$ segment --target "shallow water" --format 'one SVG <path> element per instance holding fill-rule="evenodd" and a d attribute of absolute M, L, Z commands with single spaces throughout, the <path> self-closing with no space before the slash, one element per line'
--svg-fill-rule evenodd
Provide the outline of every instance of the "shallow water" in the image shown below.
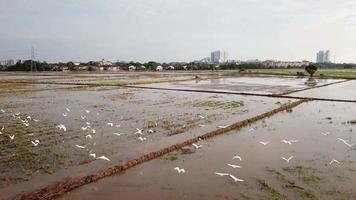
<path fill-rule="evenodd" d="M 240 92 L 246 93 L 269 94 L 282 94 L 284 93 L 302 89 L 309 88 L 305 83 L 309 78 L 282 77 L 271 76 L 265 77 L 261 76 L 247 77 L 242 76 L 240 77 L 218 78 L 217 79 L 205 80 L 188 81 L 171 83 L 166 83 L 148 84 L 144 86 L 163 88 L 178 89 L 193 89 L 215 91 Z M 339 81 L 335 79 L 315 79 L 318 86 Z"/>
<path fill-rule="evenodd" d="M 59 199 L 75 199 L 79 198 L 94 199 L 101 197 L 108 199 L 183 199 L 236 199 L 244 198 L 265 199 L 274 198 L 274 194 L 260 186 L 259 181 L 264 181 L 279 194 L 292 199 L 309 199 L 313 197 L 323 199 L 356 199 L 356 192 L 352 190 L 356 180 L 356 159 L 355 148 L 349 148 L 336 138 L 343 138 L 352 143 L 356 142 L 354 131 L 356 127 L 344 122 L 355 118 L 356 107 L 350 107 L 354 104 L 319 102 L 309 102 L 294 109 L 292 113 L 284 112 L 240 131 L 232 131 L 231 134 L 200 142 L 203 147 L 197 150 L 190 146 L 195 153 L 183 156 L 179 151 L 169 156 L 177 156 L 176 160 L 157 159 L 136 167 L 121 175 L 114 176 L 83 187 L 65 195 Z M 214 174 L 216 172 L 231 173 L 245 182 L 234 182 L 228 177 L 221 177 Z M 179 174 L 174 170 L 176 166 L 186 169 L 186 173 Z M 280 142 L 284 139 L 289 140 L 300 140 L 290 145 Z M 280 158 L 294 156 L 289 164 Z M 243 168 L 237 169 L 231 168 L 227 164 L 239 165 Z M 258 141 L 271 141 L 267 146 L 261 145 Z M 242 156 L 242 161 L 232 159 L 234 155 Z M 328 164 L 333 159 L 337 159 L 340 163 Z M 329 136 L 323 136 L 320 132 L 330 132 Z"/>

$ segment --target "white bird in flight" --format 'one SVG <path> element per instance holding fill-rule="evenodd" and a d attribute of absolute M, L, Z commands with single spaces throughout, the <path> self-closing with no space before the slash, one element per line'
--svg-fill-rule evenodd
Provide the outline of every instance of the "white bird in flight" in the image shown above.
<path fill-rule="evenodd" d="M 1 112 L 4 113 L 5 113 L 5 110 L 1 109 Z"/>
<path fill-rule="evenodd" d="M 235 155 L 232 159 L 240 159 L 238 160 L 242 161 L 242 159 L 239 155 Z"/>
<path fill-rule="evenodd" d="M 140 141 L 144 141 L 148 139 L 145 137 L 140 137 L 138 138 Z"/>
<path fill-rule="evenodd" d="M 185 169 L 183 168 L 175 167 L 174 170 L 175 170 L 180 174 L 181 173 L 185 173 Z"/>
<path fill-rule="evenodd" d="M 89 134 L 84 137 L 91 139 L 92 139 L 92 135 Z"/>
<path fill-rule="evenodd" d="M 121 136 L 121 134 L 119 133 L 113 133 L 114 135 Z"/>
<path fill-rule="evenodd" d="M 110 161 L 110 159 L 104 156 L 99 156 L 101 157 L 97 157 L 97 159 L 102 159 L 103 160 Z"/>
<path fill-rule="evenodd" d="M 86 147 L 79 145 L 74 145 L 78 148 L 83 149 Z"/>
<path fill-rule="evenodd" d="M 254 131 L 255 129 L 254 128 L 250 128 L 249 131 L 250 132 Z"/>
<path fill-rule="evenodd" d="M 70 109 L 68 108 L 65 109 L 67 110 L 65 111 L 70 112 Z"/>
<path fill-rule="evenodd" d="M 270 142 L 271 141 L 262 142 L 264 141 L 259 141 L 259 143 L 265 146 L 269 144 Z"/>
<path fill-rule="evenodd" d="M 108 123 L 106 124 L 112 127 L 114 126 L 114 124 L 110 122 L 111 123 Z"/>
<path fill-rule="evenodd" d="M 90 122 L 86 122 L 87 126 L 88 125 L 92 124 Z"/>
<path fill-rule="evenodd" d="M 344 144 L 351 148 L 351 147 L 355 145 L 356 143 L 351 144 L 347 142 L 346 141 L 346 140 L 339 138 L 337 139 L 341 141 L 344 143 Z"/>
<path fill-rule="evenodd" d="M 223 176 L 229 176 L 231 178 L 236 182 L 243 182 L 244 180 L 237 178 L 234 176 L 230 174 L 226 173 L 215 172 L 216 175 Z"/>
<path fill-rule="evenodd" d="M 197 149 L 201 148 L 203 145 L 198 145 L 194 143 L 192 145 Z"/>
<path fill-rule="evenodd" d="M 230 174 L 228 175 L 236 182 L 242 182 L 245 180 L 237 178 L 234 176 Z"/>
<path fill-rule="evenodd" d="M 200 119 L 205 119 L 206 117 L 207 116 L 198 115 Z"/>
<path fill-rule="evenodd" d="M 329 166 L 330 165 L 334 163 L 340 164 L 340 162 L 338 160 L 334 159 L 333 160 L 329 162 Z"/>
<path fill-rule="evenodd" d="M 137 131 L 133 134 L 138 134 L 142 135 L 143 134 L 141 129 L 137 128 L 136 129 Z"/>
<path fill-rule="evenodd" d="M 200 127 L 205 127 L 207 125 L 199 124 Z"/>
<path fill-rule="evenodd" d="M 31 120 L 32 119 L 31 116 L 28 116 L 25 118 Z"/>
<path fill-rule="evenodd" d="M 62 113 L 63 116 L 66 117 L 68 116 L 68 113 Z"/>
<path fill-rule="evenodd" d="M 86 119 L 86 116 L 82 116 L 81 114 L 81 118 L 82 120 Z"/>
<path fill-rule="evenodd" d="M 89 110 L 85 110 L 86 113 L 90 113 L 90 111 Z"/>
<path fill-rule="evenodd" d="M 154 132 L 151 128 L 150 130 L 149 128 L 148 133 L 153 133 Z"/>
<path fill-rule="evenodd" d="M 31 142 L 35 147 L 38 146 L 39 142 L 40 143 L 38 139 L 34 140 L 36 141 L 31 141 Z"/>
<path fill-rule="evenodd" d="M 39 120 L 37 119 L 33 119 L 34 122 L 39 122 Z"/>
<path fill-rule="evenodd" d="M 230 174 L 226 173 L 215 172 L 216 175 L 223 176 L 230 176 L 228 175 Z"/>
<path fill-rule="evenodd" d="M 321 135 L 326 136 L 330 134 L 330 132 L 321 132 Z"/>
<path fill-rule="evenodd" d="M 59 130 L 67 131 L 65 130 L 67 130 L 65 126 L 62 124 L 60 124 L 56 126 Z"/>
<path fill-rule="evenodd" d="M 91 129 L 93 134 L 97 133 L 96 132 L 96 130 L 95 129 Z"/>
<path fill-rule="evenodd" d="M 236 168 L 242 168 L 242 167 L 238 165 L 228 164 L 227 165 L 235 169 Z"/>
<path fill-rule="evenodd" d="M 290 156 L 288 159 L 284 157 L 280 157 L 284 160 L 288 163 L 289 163 L 292 158 L 293 160 L 293 156 Z"/>
<path fill-rule="evenodd" d="M 81 127 L 82 130 L 85 131 L 89 128 L 91 127 L 89 126 L 85 126 L 87 127 Z"/>
<path fill-rule="evenodd" d="M 295 143 L 299 141 L 300 140 L 287 140 L 283 139 L 282 142 L 286 144 L 292 145 L 292 143 Z"/>
<path fill-rule="evenodd" d="M 89 155 L 94 158 L 96 158 L 96 154 L 94 153 L 90 153 Z"/>
<path fill-rule="evenodd" d="M 15 136 L 16 135 L 11 135 L 13 136 L 9 135 L 10 139 L 13 140 Z"/>

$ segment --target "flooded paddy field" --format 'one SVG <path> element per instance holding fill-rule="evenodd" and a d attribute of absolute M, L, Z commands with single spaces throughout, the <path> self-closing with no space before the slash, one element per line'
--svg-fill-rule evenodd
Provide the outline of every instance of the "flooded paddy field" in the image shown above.
<path fill-rule="evenodd" d="M 239 131 L 232 131 L 226 135 L 197 143 L 202 146 L 197 149 L 192 146 L 141 165 L 123 174 L 104 179 L 66 194 L 59 199 L 96 199 L 104 195 L 109 199 L 115 199 L 119 196 L 123 199 L 260 199 L 356 199 L 356 193 L 353 189 L 356 182 L 356 146 L 350 147 L 341 140 L 351 144 L 356 143 L 355 125 L 348 122 L 355 119 L 356 108 L 353 104 L 322 102 L 310 102 L 301 105 L 290 112 L 284 112 L 250 126 Z M 221 176 L 216 173 L 228 173 L 241 180 L 235 181 L 230 176 Z M 178 173 L 176 168 L 185 169 L 185 173 Z"/>
<path fill-rule="evenodd" d="M 88 73 L 45 73 L 37 75 L 21 74 L 0 74 L 0 199 L 8 199 L 62 182 L 69 177 L 84 177 L 125 163 L 146 154 L 222 129 L 238 122 L 247 121 L 249 127 L 231 131 L 218 137 L 201 141 L 196 144 L 198 148 L 190 145 L 130 169 L 121 174 L 97 181 L 70 192 L 59 198 L 66 199 L 93 199 L 115 197 L 122 199 L 183 199 L 270 199 L 296 199 L 300 198 L 324 199 L 328 193 L 334 199 L 353 199 L 355 195 L 350 188 L 355 182 L 354 174 L 356 170 L 353 133 L 356 122 L 354 104 L 312 101 L 264 119 L 250 120 L 262 114 L 297 101 L 292 95 L 310 97 L 332 93 L 340 86 L 340 97 L 353 98 L 354 81 L 339 83 L 341 79 L 317 79 L 318 88 L 306 86 L 303 78 L 267 76 L 232 76 L 221 73 L 199 72 L 203 79 L 191 81 L 194 73 L 132 73 L 94 74 Z M 292 93 L 283 98 L 262 97 L 257 94 L 281 94 Z M 213 93 L 215 91 L 245 92 L 252 94 L 247 96 L 234 94 Z M 125 84 L 142 84 L 151 89 L 126 87 Z M 237 182 L 228 175 L 219 176 L 214 173 L 226 173 L 236 176 Z M 185 172 L 178 174 L 174 167 L 184 168 Z M 174 90 L 181 89 L 210 91 L 204 92 Z M 26 80 L 14 84 L 11 80 Z M 172 90 L 159 90 L 166 87 Z M 345 184 L 334 184 L 338 181 Z"/>
<path fill-rule="evenodd" d="M 211 91 L 234 92 L 248 93 L 269 94 L 282 94 L 292 92 L 298 90 L 310 88 L 305 83 L 309 78 L 282 77 L 270 76 L 238 76 L 236 77 L 229 77 L 216 79 L 204 80 L 198 80 L 179 82 L 169 83 L 149 84 L 144 86 L 158 88 L 180 89 L 195 90 Z M 336 79 L 315 79 L 318 86 L 333 83 L 340 81 Z"/>
<path fill-rule="evenodd" d="M 305 91 L 297 92 L 290 95 L 290 96 L 311 97 L 318 98 L 335 99 L 352 100 L 356 100 L 356 80 L 349 80 L 349 81 L 333 85 L 326 87 L 316 89 L 312 89 Z"/>
<path fill-rule="evenodd" d="M 91 173 L 135 158 L 147 152 L 154 151 L 217 129 L 221 126 L 225 126 L 254 116 L 268 111 L 290 101 L 285 99 L 252 97 L 192 93 L 168 91 L 152 91 L 148 90 L 113 87 L 83 87 L 67 89 L 39 91 L 26 93 L 9 94 L 1 97 L 0 126 L 5 128 L 0 136 L 1 150 L 1 163 L 0 168 L 2 175 L 0 182 L 2 195 L 7 193 L 7 197 L 25 191 L 30 191 L 61 180 L 67 176 Z M 95 159 L 103 155 L 111 161 Z M 57 126 L 62 124 L 65 126 L 65 131 Z"/>

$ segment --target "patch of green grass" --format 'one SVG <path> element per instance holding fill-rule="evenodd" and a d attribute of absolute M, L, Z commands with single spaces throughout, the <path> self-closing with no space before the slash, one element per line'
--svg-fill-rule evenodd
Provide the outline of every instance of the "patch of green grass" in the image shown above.
<path fill-rule="evenodd" d="M 193 151 L 189 148 L 182 148 L 180 151 L 182 155 L 192 154 L 196 152 Z"/>
<path fill-rule="evenodd" d="M 295 167 L 286 167 L 282 169 L 285 171 L 291 173 L 295 175 L 305 183 L 308 184 L 312 184 L 320 182 L 322 179 L 322 178 L 316 175 L 316 169 L 307 167 L 297 166 Z"/>
<path fill-rule="evenodd" d="M 309 190 L 307 190 L 304 188 L 300 186 L 296 185 L 297 184 L 293 181 L 288 179 L 285 175 L 278 171 L 273 169 L 267 168 L 267 171 L 271 173 L 279 179 L 283 183 L 283 187 L 290 189 L 298 193 L 303 197 L 314 200 L 317 200 L 320 199 Z M 283 168 L 284 171 L 295 173 L 303 173 L 305 168 L 298 166 L 294 168 Z M 307 168 L 309 169 L 312 170 L 315 170 L 311 168 Z M 299 174 L 297 175 L 300 176 Z"/>
<path fill-rule="evenodd" d="M 178 158 L 177 154 L 167 154 L 169 155 L 162 156 L 161 159 L 168 161 L 173 161 L 178 159 Z"/>
<path fill-rule="evenodd" d="M 271 199 L 282 200 L 286 200 L 288 199 L 287 196 L 286 196 L 282 194 L 276 189 L 271 186 L 264 180 L 258 180 L 259 186 L 260 184 L 260 189 L 265 191 L 269 192 L 270 196 L 271 194 Z"/>
<path fill-rule="evenodd" d="M 287 184 L 284 186 L 287 188 L 293 189 L 297 191 L 300 195 L 306 198 L 314 200 L 319 200 L 319 198 L 310 191 L 305 189 L 306 188 L 301 187 L 296 185 L 295 182 L 291 181 L 287 181 Z"/>

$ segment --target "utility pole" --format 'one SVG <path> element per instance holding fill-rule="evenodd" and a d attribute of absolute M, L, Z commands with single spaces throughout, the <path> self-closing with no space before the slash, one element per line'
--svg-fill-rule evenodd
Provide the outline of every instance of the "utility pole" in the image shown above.
<path fill-rule="evenodd" d="M 35 52 L 34 47 L 32 45 L 31 50 L 31 74 L 33 71 L 34 66 Z"/>

